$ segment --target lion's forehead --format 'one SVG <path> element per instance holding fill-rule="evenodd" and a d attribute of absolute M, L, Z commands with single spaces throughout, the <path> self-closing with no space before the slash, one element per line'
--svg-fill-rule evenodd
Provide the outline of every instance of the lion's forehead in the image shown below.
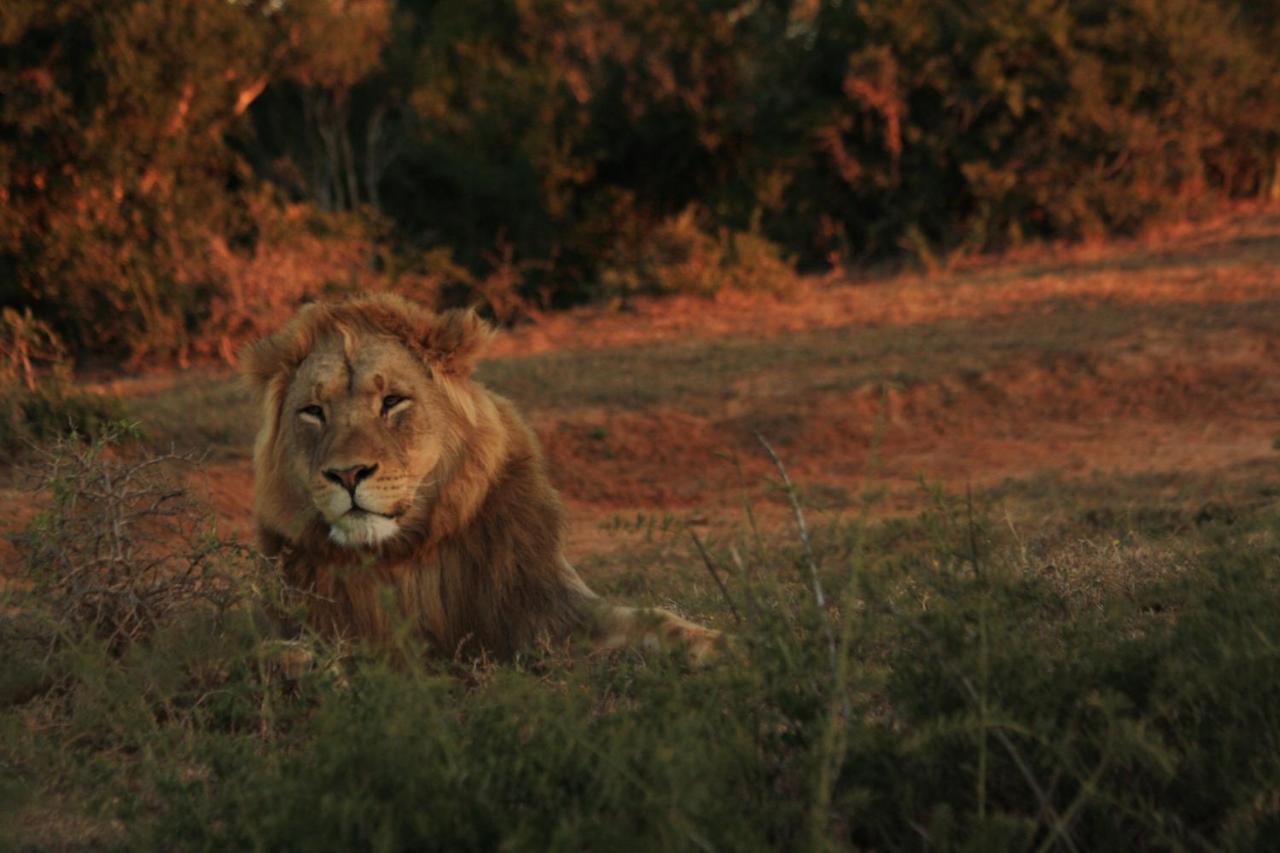
<path fill-rule="evenodd" d="M 322 399 L 335 399 L 355 393 L 366 395 L 395 390 L 401 393 L 411 390 L 425 379 L 422 369 L 407 348 L 393 339 L 383 336 L 357 335 L 346 338 L 330 337 L 320 340 L 298 367 L 291 389 L 295 396 Z"/>
<path fill-rule="evenodd" d="M 392 385 L 399 385 L 403 391 L 407 386 L 419 384 L 426 378 L 422 366 L 403 345 L 389 340 L 376 340 L 354 353 L 350 362 L 350 371 L 353 385 L 359 388 L 378 391 L 389 390 Z"/>
<path fill-rule="evenodd" d="M 310 398 L 325 398 L 334 396 L 349 385 L 350 377 L 349 365 L 341 356 L 326 352 L 312 353 L 303 361 L 296 373 L 290 387 L 294 396 Z"/>

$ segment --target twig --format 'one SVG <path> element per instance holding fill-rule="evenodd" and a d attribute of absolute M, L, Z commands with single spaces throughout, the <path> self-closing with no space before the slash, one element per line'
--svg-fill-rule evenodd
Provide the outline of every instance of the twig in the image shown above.
<path fill-rule="evenodd" d="M 711 558 L 697 534 L 691 530 L 690 535 L 702 558 L 704 565 L 719 589 L 734 618 L 736 624 L 742 624 L 742 618 L 726 586 L 720 576 Z"/>
<path fill-rule="evenodd" d="M 749 567 L 745 564 L 736 547 L 730 543 L 729 548 L 730 557 L 737 566 L 742 583 L 746 605 L 748 624 L 753 627 L 757 622 L 758 606 L 753 588 L 753 578 Z"/>
<path fill-rule="evenodd" d="M 818 574 L 810 537 L 804 515 L 796 496 L 796 490 L 782 462 L 766 438 L 758 431 L 754 431 L 754 435 L 769 456 L 780 473 L 804 548 L 811 575 L 811 580 L 815 601 L 819 608 L 825 608 L 825 597 Z"/>
<path fill-rule="evenodd" d="M 797 497 L 795 488 L 781 460 L 765 437 L 757 430 L 753 430 L 755 437 L 769 456 L 778 470 L 782 479 L 804 549 L 816 606 L 821 616 L 827 640 L 831 667 L 834 675 L 837 669 L 837 653 L 835 636 L 826 607 L 826 600 L 821 583 L 806 521 Z"/>
<path fill-rule="evenodd" d="M 1065 846 L 1073 853 L 1079 853 L 1070 831 L 1069 823 L 1061 817 L 1051 803 L 1050 798 L 1013 742 L 999 723 L 988 726 L 992 733 L 1003 748 L 1038 801 L 1042 816 L 1047 817 L 1050 823 L 1049 829 L 1056 837 L 1060 837 Z M 969 678 L 940 656 L 939 662 L 947 673 L 956 679 L 972 703 L 982 707 L 982 697 Z M 926 625 L 903 612 L 889 601 L 883 601 L 883 606 L 896 617 L 905 621 L 907 625 L 935 643 L 939 639 Z"/>

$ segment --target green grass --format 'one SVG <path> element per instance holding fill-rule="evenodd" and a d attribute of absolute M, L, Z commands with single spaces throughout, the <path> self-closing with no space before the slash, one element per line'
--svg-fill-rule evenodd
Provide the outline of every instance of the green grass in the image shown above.
<path fill-rule="evenodd" d="M 76 434 L 85 437 L 95 437 L 106 433 L 124 417 L 125 405 L 114 396 L 79 393 L 52 383 L 31 390 L 15 385 L 0 386 L 0 447 L 11 453 L 21 453 L 40 443 L 52 440 L 60 436 Z"/>
<path fill-rule="evenodd" d="M 480 378 L 533 413 L 597 406 L 618 410 L 643 410 L 658 405 L 677 405 L 699 415 L 718 412 L 728 400 L 742 400 L 766 407 L 786 399 L 853 390 L 886 382 L 905 385 L 931 381 L 957 373 L 979 374 L 1021 358 L 1035 357 L 1050 362 L 1058 358 L 1122 347 L 1131 352 L 1153 334 L 1188 345 L 1212 333 L 1227 330 L 1271 330 L 1280 320 L 1280 302 L 1182 306 L 1051 303 L 1036 311 L 972 319 L 946 320 L 924 325 L 825 330 L 777 337 L 669 343 L 596 351 L 568 351 L 490 362 L 481 367 Z"/>
<path fill-rule="evenodd" d="M 177 611 L 140 640 L 110 648 L 96 632 L 62 622 L 45 598 L 16 584 L 0 595 L 0 849 L 547 850 L 1268 850 L 1280 829 L 1280 481 L 1274 458 L 1217 471 L 1069 477 L 1050 471 L 959 499 L 928 489 L 920 516 L 871 520 L 837 516 L 813 526 L 814 562 L 829 605 L 815 607 L 806 551 L 786 529 L 757 534 L 745 514 L 732 526 L 698 527 L 733 599 L 731 607 L 702 566 L 683 522 L 674 515 L 620 516 L 607 523 L 619 546 L 579 561 L 597 591 L 630 603 L 670 606 L 736 634 L 737 648 L 723 665 L 692 673 L 678 657 L 535 655 L 509 665 L 422 662 L 398 669 L 366 651 L 309 641 L 323 661 L 343 654 L 341 667 L 320 666 L 288 682 L 259 653 L 271 632 L 248 606 L 218 615 L 197 607 Z M 767 340 L 730 340 L 505 359 L 483 365 L 480 377 L 537 417 L 583 408 L 634 409 L 667 405 L 713 414 L 731 402 L 768 415 L 802 399 L 890 382 L 909 384 L 1034 358 L 1049 361 L 1164 347 L 1235 329 L 1269 331 L 1280 321 L 1280 302 L 1238 305 L 1146 306 L 1056 304 L 1035 312 L 902 328 L 829 331 Z M 154 446 L 245 456 L 257 419 L 240 385 L 211 378 L 126 403 Z M 805 505 L 858 506 L 859 495 L 801 482 Z M 246 574 L 248 598 L 260 604 L 271 585 Z"/>
<path fill-rule="evenodd" d="M 320 666 L 294 683 L 282 682 L 256 653 L 264 629 L 238 610 L 216 619 L 195 610 L 116 654 L 75 631 L 38 647 L 4 632 L 5 677 L 27 686 L 0 694 L 0 827 L 20 849 L 53 848 L 67 841 L 117 849 L 745 850 L 898 849 L 1016 850 L 1266 849 L 1280 827 L 1280 517 L 1275 500 L 1242 502 L 1196 525 L 1148 528 L 1117 512 L 1105 524 L 1073 519 L 1051 529 L 1015 530 L 982 502 L 951 501 L 936 494 L 930 509 L 917 518 L 823 524 L 814 531 L 814 559 L 830 605 L 814 607 L 805 552 L 790 534 L 757 538 L 746 524 L 709 542 L 741 623 L 697 564 L 685 530 L 672 519 L 617 519 L 618 532 L 639 542 L 586 568 L 611 593 L 639 603 L 678 600 L 691 614 L 730 627 L 739 638 L 733 657 L 709 671 L 690 672 L 678 658 L 534 656 L 512 665 L 416 664 L 401 670 L 350 648 L 341 675 Z M 1145 484 L 1127 481 L 1097 495 L 1098 506 L 1120 503 Z"/>
<path fill-rule="evenodd" d="M 553 415 L 579 409 L 606 408 L 612 411 L 637 411 L 669 405 L 699 415 L 718 415 L 730 404 L 759 418 L 780 417 L 792 402 L 889 384 L 907 386 L 957 375 L 974 376 L 1031 357 L 1046 365 L 1083 356 L 1139 352 L 1148 347 L 1158 355 L 1169 341 L 1187 349 L 1208 335 L 1232 330 L 1268 332 L 1280 323 L 1280 301 L 1207 305 L 1143 305 L 1051 303 L 1035 311 L 902 327 L 833 329 L 764 339 L 726 339 L 584 351 L 568 351 L 484 362 L 478 373 L 479 380 L 512 399 L 530 416 Z M 258 419 L 245 386 L 235 378 L 194 378 L 162 394 L 133 398 L 127 402 L 129 416 L 139 420 L 155 446 L 209 449 L 216 456 L 246 456 Z"/>
<path fill-rule="evenodd" d="M 1157 539 L 1174 539 L 1215 523 L 1232 524 L 1241 516 L 1280 500 L 1277 458 L 1259 458 L 1213 470 L 1200 472 L 1166 471 L 1135 474 L 1102 473 L 1097 471 L 1082 477 L 1068 477 L 1056 470 L 1046 470 L 1025 479 L 1011 479 L 982 492 L 982 500 L 1016 522 L 1060 528 L 1073 535 L 1094 536 L 1119 528 Z"/>
<path fill-rule="evenodd" d="M 260 415 L 254 406 L 247 384 L 237 377 L 212 377 L 195 375 L 181 380 L 171 389 L 159 394 L 134 397 L 127 401 L 129 416 L 139 422 L 154 447 L 166 449 L 172 446 L 181 451 L 207 453 L 213 459 L 246 457 L 250 454 Z"/>

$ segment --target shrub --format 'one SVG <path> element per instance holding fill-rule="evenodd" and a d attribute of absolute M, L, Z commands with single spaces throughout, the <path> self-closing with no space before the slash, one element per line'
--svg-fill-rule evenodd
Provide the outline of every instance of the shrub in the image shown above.
<path fill-rule="evenodd" d="M 641 849 L 899 849 L 923 842 L 943 849 L 1163 849 L 1193 843 L 1252 850 L 1265 843 L 1278 815 L 1266 793 L 1280 781 L 1280 761 L 1253 745 L 1280 725 L 1273 717 L 1280 627 L 1269 603 L 1280 582 L 1268 552 L 1210 551 L 1184 571 L 1149 577 L 1127 596 L 1074 608 L 1056 579 L 1003 560 L 979 522 L 950 510 L 915 529 L 946 537 L 915 554 L 886 560 L 868 550 L 875 530 L 814 530 L 814 549 L 746 543 L 711 548 L 723 568 L 741 566 L 727 586 L 742 615 L 740 659 L 705 674 L 683 672 L 678 662 L 619 660 L 591 665 L 549 659 L 452 675 L 433 669 L 399 672 L 366 662 L 355 667 L 349 689 L 307 688 L 315 711 L 278 734 L 282 745 L 265 749 L 247 738 L 209 737 L 147 766 L 160 801 L 132 800 L 143 847 L 164 847 L 180 837 L 198 846 L 321 849 L 573 848 L 607 846 Z M 830 596 L 826 610 L 815 609 L 806 561 L 816 559 Z M 1125 571 L 1122 552 L 1097 570 L 1108 576 Z M 828 654 L 827 629 L 834 630 L 837 656 Z"/>
<path fill-rule="evenodd" d="M 21 444 L 48 440 L 66 436 L 76 436 L 90 439 L 106 435 L 125 418 L 123 403 L 114 396 L 94 393 L 69 391 L 57 386 L 42 386 L 30 392 L 10 389 L 0 396 L 0 412 L 4 412 L 4 422 L 0 429 L 0 445 L 11 449 Z"/>
<path fill-rule="evenodd" d="M 123 417 L 123 404 L 112 396 L 76 392 L 68 389 L 71 361 L 61 340 L 47 324 L 34 317 L 29 309 L 19 312 L 6 308 L 0 316 L 0 447 L 11 452 L 26 444 L 70 434 L 91 437 L 101 435 Z"/>
<path fill-rule="evenodd" d="M 239 340 L 307 298 L 358 287 L 398 287 L 450 302 L 478 300 L 506 321 L 538 308 L 634 292 L 713 292 L 722 287 L 767 287 L 786 275 L 783 260 L 810 270 L 906 253 L 924 259 L 1009 246 L 1028 240 L 1131 232 L 1154 218 L 1185 215 L 1226 198 L 1274 198 L 1280 185 L 1280 78 L 1274 49 L 1277 21 L 1265 4 L 1220 0 L 1089 0 L 1063 5 L 1027 0 L 769 3 L 585 0 L 569 4 L 479 2 L 122 0 L 114 4 L 9 0 L 0 27 L 0 303 L 30 307 L 76 350 L 139 358 L 232 357 Z M 411 271 L 448 257 L 448 273 Z M 294 232 L 298 221 L 320 226 L 309 236 Z"/>
<path fill-rule="evenodd" d="M 271 81 L 303 80 L 323 91 L 330 106 L 344 102 L 343 92 L 375 59 L 386 32 L 386 5 L 378 0 L 356 0 L 344 4 L 130 0 L 99 7 L 70 0 L 12 0 L 0 20 L 0 87 L 6 94 L 0 109 L 0 265 L 3 303 L 30 305 L 76 348 L 122 357 L 180 359 L 189 357 L 212 298 L 231 287 L 221 249 L 253 255 L 262 222 L 255 207 L 265 185 L 230 138 L 247 120 L 244 113 Z M 336 34 L 360 35 L 345 43 Z"/>
<path fill-rule="evenodd" d="M 776 246 L 759 234 L 721 229 L 713 235 L 699 220 L 705 218 L 694 205 L 677 216 L 665 220 L 634 245 L 619 245 L 612 254 L 614 259 L 601 273 L 601 285 L 604 293 L 623 296 L 633 294 L 689 294 L 709 296 L 723 290 L 783 292 L 795 280 L 795 274 Z"/>
<path fill-rule="evenodd" d="M 397 849 L 584 849 L 900 849 L 914 847 L 997 850 L 1265 849 L 1280 818 L 1272 793 L 1280 783 L 1280 758 L 1264 745 L 1279 731 L 1280 627 L 1273 601 L 1280 592 L 1274 508 L 1255 507 L 1249 517 L 1164 550 L 1123 530 L 1109 531 L 1106 546 L 1067 542 L 1044 554 L 1034 541 L 1012 549 L 970 504 L 942 500 L 918 519 L 808 527 L 795 542 L 751 532 L 707 543 L 707 559 L 726 591 L 721 616 L 740 618 L 733 658 L 708 672 L 688 672 L 681 660 L 621 655 L 605 661 L 534 655 L 513 665 L 413 665 L 398 670 L 356 651 L 342 680 L 315 669 L 288 686 L 266 679 L 249 629 L 192 619 L 168 622 L 111 656 L 80 648 L 63 691 L 0 718 L 41 723 L 9 726 L 0 759 L 18 779 L 41 780 L 56 766 L 61 786 L 88 786 L 112 823 L 97 840 L 128 848 Z"/>
<path fill-rule="evenodd" d="M 240 599 L 237 575 L 247 578 L 254 563 L 251 551 L 222 539 L 193 500 L 184 480 L 192 474 L 193 457 L 173 455 L 133 457 L 118 446 L 129 426 L 114 425 L 91 442 L 61 438 L 39 452 L 32 491 L 36 501 L 47 503 L 14 540 L 23 560 L 24 576 L 31 586 L 20 605 L 27 620 L 54 643 L 94 639 L 117 653 L 152 633 L 177 613 L 188 614 L 197 601 L 220 614 Z"/>

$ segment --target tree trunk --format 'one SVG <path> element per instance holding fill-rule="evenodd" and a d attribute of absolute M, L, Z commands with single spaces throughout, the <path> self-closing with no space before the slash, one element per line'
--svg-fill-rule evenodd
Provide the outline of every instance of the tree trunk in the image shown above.
<path fill-rule="evenodd" d="M 371 115 L 366 131 L 364 174 L 366 196 L 374 209 L 381 210 L 379 190 L 379 184 L 386 167 L 387 162 L 383 155 L 383 145 L 387 107 L 385 103 L 379 103 Z"/>
<path fill-rule="evenodd" d="M 342 172 L 344 178 L 348 204 L 349 209 L 354 210 L 359 206 L 360 198 L 358 172 L 350 136 L 349 113 L 345 96 L 341 100 L 339 109 L 335 109 L 335 131 L 340 148 Z"/>

